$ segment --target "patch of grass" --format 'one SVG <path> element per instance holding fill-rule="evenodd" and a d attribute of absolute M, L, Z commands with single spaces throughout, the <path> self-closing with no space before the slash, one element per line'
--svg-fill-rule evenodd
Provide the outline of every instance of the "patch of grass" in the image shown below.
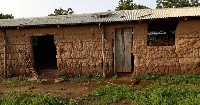
<path fill-rule="evenodd" d="M 97 81 L 102 78 L 103 78 L 103 75 L 102 74 L 94 75 L 95 76 L 88 74 L 84 75 L 76 75 L 74 79 L 73 77 L 73 81 L 76 82 L 86 82 L 94 80 Z"/>
<path fill-rule="evenodd" d="M 0 96 L 3 95 L 3 92 L 0 91 Z"/>
<path fill-rule="evenodd" d="M 63 72 L 62 72 L 58 75 L 65 80 L 71 76 L 67 75 Z"/>
<path fill-rule="evenodd" d="M 98 74 L 94 76 L 93 77 L 93 78 L 98 79 L 99 79 L 103 78 L 103 74 Z"/>
<path fill-rule="evenodd" d="M 65 98 L 54 97 L 47 94 L 35 94 L 31 95 L 23 94 L 19 92 L 18 92 L 14 91 L 16 92 L 11 92 L 8 97 L 2 98 L 0 100 L 0 105 L 76 105 L 76 101 L 74 99 L 63 97 Z"/>
<path fill-rule="evenodd" d="M 33 86 L 29 86 L 28 89 L 31 90 L 35 88 L 35 86 L 31 85 Z"/>
<path fill-rule="evenodd" d="M 92 76 L 89 74 L 85 74 L 87 75 L 76 75 L 75 78 L 82 82 L 86 82 L 91 80 Z"/>
<path fill-rule="evenodd" d="M 18 85 L 18 83 L 14 81 L 5 81 L 4 84 L 6 87 L 17 87 Z"/>
<path fill-rule="evenodd" d="M 18 76 L 13 78 L 15 79 L 13 80 L 20 81 L 27 81 L 29 79 L 27 77 L 23 76 Z"/>
<path fill-rule="evenodd" d="M 84 75 L 79 74 L 75 75 L 66 74 L 63 72 L 61 72 L 59 76 L 64 79 L 65 79 L 65 80 L 69 78 L 73 78 L 73 81 L 76 82 L 85 82 L 93 80 L 98 80 L 104 77 L 103 76 L 102 74 L 92 75 L 88 74 Z"/>
<path fill-rule="evenodd" d="M 3 84 L 7 87 L 13 87 L 22 86 L 26 85 L 27 79 L 28 81 L 27 77 L 23 76 L 19 76 L 15 77 L 6 79 L 3 80 Z"/>
<path fill-rule="evenodd" d="M 132 101 L 133 104 L 142 105 L 163 105 L 161 104 L 170 105 L 191 105 L 195 104 L 196 105 L 200 104 L 200 87 L 196 86 L 190 87 L 192 86 L 173 85 L 168 86 L 168 87 L 156 85 L 153 85 L 148 88 L 140 89 L 133 88 L 126 86 L 114 86 L 109 85 L 95 89 L 91 95 L 91 97 L 92 97 L 97 100 L 100 100 L 100 103 L 108 104 L 113 103 L 115 103 L 124 99 L 128 99 L 128 100 Z"/>
<path fill-rule="evenodd" d="M 139 105 L 146 104 L 159 105 L 163 104 L 168 105 L 187 105 L 200 104 L 200 100 L 199 102 L 200 96 L 200 89 L 199 87 L 195 87 L 183 86 L 172 85 L 168 87 L 161 86 L 155 85 L 154 85 L 142 92 L 140 92 L 140 91 L 135 94 L 133 98 L 129 98 L 132 100 L 133 103 L 141 104 Z"/>
<path fill-rule="evenodd" d="M 118 77 L 118 75 L 116 74 L 111 77 L 113 79 L 117 79 Z"/>
<path fill-rule="evenodd" d="M 139 76 L 135 76 L 134 79 L 138 79 L 147 80 L 156 80 L 160 79 L 161 76 L 157 75 L 141 75 Z"/>
<path fill-rule="evenodd" d="M 106 85 L 106 86 L 95 89 L 91 95 L 92 96 L 97 99 L 99 98 L 103 100 L 99 103 L 106 103 L 104 104 L 110 103 L 114 103 L 121 100 L 125 98 L 127 98 L 127 93 L 130 94 L 134 94 L 134 92 L 135 90 L 129 87 L 125 86 L 118 86 L 118 87 L 110 85 Z"/>
<path fill-rule="evenodd" d="M 143 80 L 150 80 L 148 81 L 155 80 L 159 80 L 163 82 L 170 83 L 198 83 L 199 85 L 200 81 L 200 76 L 199 74 L 196 74 L 192 75 L 173 75 L 175 76 L 167 75 L 162 75 L 164 76 L 158 75 L 147 75 L 135 76 L 134 79 L 138 79 L 141 78 Z"/>
<path fill-rule="evenodd" d="M 199 85 L 200 81 L 200 75 L 178 75 L 176 76 L 164 76 L 160 77 L 160 81 L 161 80 L 165 82 L 172 83 L 198 83 Z"/>
<path fill-rule="evenodd" d="M 3 81 L 4 77 L 2 76 L 0 76 L 0 81 Z"/>
<path fill-rule="evenodd" d="M 59 90 L 67 90 L 65 88 L 61 87 L 60 86 Z"/>

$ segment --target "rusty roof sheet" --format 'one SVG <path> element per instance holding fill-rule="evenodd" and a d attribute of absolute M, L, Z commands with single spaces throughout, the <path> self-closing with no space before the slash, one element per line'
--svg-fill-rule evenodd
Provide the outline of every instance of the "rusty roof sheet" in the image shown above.
<path fill-rule="evenodd" d="M 200 7 L 189 7 L 185 8 L 173 8 L 153 9 L 148 9 L 130 10 L 112 11 L 96 13 L 82 14 L 67 15 L 53 16 L 39 17 L 27 18 L 7 19 L 0 19 L 0 27 L 4 27 L 21 26 L 29 26 L 48 25 L 69 25 L 82 24 L 97 23 L 101 23 L 120 22 L 133 21 L 146 20 L 161 19 L 166 18 L 170 18 L 189 17 L 200 17 Z"/>

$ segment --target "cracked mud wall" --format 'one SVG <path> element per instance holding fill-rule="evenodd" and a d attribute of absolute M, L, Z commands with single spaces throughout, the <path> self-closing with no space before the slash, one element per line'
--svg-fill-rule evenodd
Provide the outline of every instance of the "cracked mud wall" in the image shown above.
<path fill-rule="evenodd" d="M 3 75 L 4 69 L 4 42 L 1 28 L 0 31 L 0 75 Z"/>
<path fill-rule="evenodd" d="M 133 74 L 136 75 L 143 75 L 156 74 L 161 75 L 168 74 L 172 75 L 177 74 L 181 74 L 179 59 L 178 55 L 176 51 L 176 45 L 172 46 L 147 46 L 147 38 L 148 24 L 144 23 L 143 24 L 139 24 L 135 25 L 134 31 L 133 48 L 133 53 L 135 58 L 134 61 L 134 70 Z M 176 32 L 177 34 L 177 31 Z"/>
<path fill-rule="evenodd" d="M 27 75 L 29 74 L 28 70 L 26 68 L 25 63 L 22 58 L 18 51 L 20 49 L 25 49 L 29 54 L 31 51 L 31 46 L 29 46 L 31 42 L 31 39 L 28 37 L 21 37 L 20 32 L 20 30 L 6 29 L 5 34 L 6 32 L 7 42 L 7 69 L 8 75 L 18 75 L 22 74 Z M 0 52 L 1 56 L 0 61 L 0 72 L 3 76 L 4 68 L 4 42 L 3 35 L 1 35 L 0 38 Z"/>
<path fill-rule="evenodd" d="M 58 67 L 59 71 L 64 72 L 68 74 L 89 74 L 96 75 L 102 73 L 102 46 L 102 36 L 99 29 L 98 25 L 93 25 L 95 26 L 74 26 L 63 28 L 62 33 L 61 31 L 59 36 L 58 34 L 56 38 L 55 36 L 55 41 L 57 49 L 57 55 Z M 109 42 L 106 42 L 106 67 L 106 71 L 110 72 L 112 69 L 111 63 L 109 59 L 112 59 L 112 52 L 109 51 Z"/>
<path fill-rule="evenodd" d="M 135 58 L 134 61 L 134 70 L 135 70 L 133 74 L 136 75 L 157 74 L 161 75 L 166 74 L 174 75 L 179 74 L 189 74 L 200 73 L 200 25 L 200 21 L 194 20 L 190 20 L 192 21 L 181 21 L 179 22 L 175 32 L 175 45 L 171 46 L 147 46 L 147 31 L 148 25 L 146 24 L 139 24 L 135 26 L 134 31 L 133 50 Z"/>
<path fill-rule="evenodd" d="M 50 35 L 54 35 L 54 42 L 56 46 L 57 52 L 57 61 L 58 73 L 64 72 L 65 73 L 74 75 L 75 74 L 90 74 L 94 75 L 102 73 L 102 36 L 99 30 L 99 29 L 98 25 L 91 25 L 89 26 L 75 26 L 55 28 L 39 28 L 17 29 L 8 29 L 7 28 L 6 33 L 8 40 L 8 50 L 7 48 L 8 56 L 8 61 L 7 59 L 9 73 L 15 75 L 25 74 L 29 74 L 28 70 L 22 57 L 18 51 L 19 49 L 23 49 L 24 50 L 28 53 L 31 58 L 32 63 L 34 63 L 34 56 L 32 46 L 32 36 Z M 105 42 L 106 52 L 106 68 L 107 74 L 112 73 L 113 71 L 113 61 L 112 44 L 112 40 L 108 40 Z M 0 45 L 1 44 L 0 48 L 1 56 L 0 62 L 1 66 L 0 69 L 0 73 L 3 74 L 3 54 L 4 56 L 3 49 L 4 44 L 3 41 L 2 36 L 1 34 L 0 41 Z"/>
<path fill-rule="evenodd" d="M 176 29 L 175 36 L 175 46 L 147 46 L 147 35 L 148 25 L 147 23 L 113 24 L 107 24 L 104 26 L 105 30 L 106 64 L 106 68 L 107 74 L 112 74 L 114 70 L 113 58 L 114 48 L 113 50 L 114 44 L 115 28 L 133 27 L 133 48 L 132 52 L 134 56 L 134 75 L 155 74 L 186 74 L 199 73 L 200 71 L 200 21 L 190 20 L 192 21 L 180 21 Z M 56 46 L 57 52 L 57 59 L 58 73 L 64 72 L 70 74 L 91 74 L 95 75 L 102 72 L 102 45 L 101 34 L 98 25 L 84 25 L 82 26 L 72 26 L 56 28 L 45 28 L 47 27 L 39 28 L 17 29 L 7 29 L 6 33 L 8 41 L 7 55 L 8 59 L 8 72 L 15 75 L 24 74 L 29 74 L 21 55 L 19 54 L 18 49 L 22 49 L 26 50 L 34 63 L 33 59 L 34 55 L 32 49 L 32 39 L 30 35 L 36 36 L 45 35 L 54 35 L 54 42 Z M 2 76 L 4 68 L 3 64 L 4 56 L 4 52 L 3 48 L 4 46 L 3 37 L 1 34 L 0 39 L 0 73 Z"/>
<path fill-rule="evenodd" d="M 177 28 L 176 35 L 175 44 L 176 42 L 176 49 L 175 51 L 177 52 L 179 60 L 181 71 L 179 71 L 183 74 L 187 74 L 200 73 L 200 21 L 198 20 L 192 20 L 190 21 L 183 21 L 179 22 L 179 24 Z"/>
<path fill-rule="evenodd" d="M 144 74 L 147 70 L 146 62 L 147 50 L 147 32 L 148 24 L 144 23 L 140 23 L 142 24 L 137 24 L 134 26 L 133 33 L 133 47 L 134 63 L 134 70 L 133 74 L 137 75 Z"/>

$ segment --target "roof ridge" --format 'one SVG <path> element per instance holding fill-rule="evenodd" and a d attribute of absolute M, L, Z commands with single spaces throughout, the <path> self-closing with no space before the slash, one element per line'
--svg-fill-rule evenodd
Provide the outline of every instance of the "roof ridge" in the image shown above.
<path fill-rule="evenodd" d="M 148 20 L 157 19 L 172 18 L 189 17 L 193 16 L 200 17 L 200 7 L 186 7 L 184 8 L 172 8 L 152 9 L 145 9 L 131 10 L 111 11 L 102 12 L 90 13 L 80 14 L 64 15 L 54 16 L 34 17 L 26 18 L 6 19 L 0 19 L 0 27 L 19 26 L 23 25 L 24 26 L 30 26 L 35 25 L 33 26 L 42 25 L 46 25 L 63 24 L 67 25 L 82 24 L 97 23 L 101 22 L 104 23 L 113 22 L 135 21 Z"/>

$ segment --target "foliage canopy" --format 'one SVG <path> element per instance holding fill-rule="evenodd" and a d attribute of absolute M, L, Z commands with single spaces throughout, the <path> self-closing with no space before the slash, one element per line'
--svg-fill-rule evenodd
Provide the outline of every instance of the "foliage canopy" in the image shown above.
<path fill-rule="evenodd" d="M 69 9 L 65 10 L 60 7 L 59 9 L 55 9 L 53 14 L 49 14 L 49 16 L 53 16 L 62 15 L 67 15 L 74 14 L 74 10 L 73 12 L 72 8 L 67 8 Z"/>
<path fill-rule="evenodd" d="M 157 6 L 156 8 L 173 8 L 188 7 L 199 7 L 200 5 L 199 0 L 156 0 Z"/>
<path fill-rule="evenodd" d="M 144 6 L 139 4 L 139 5 L 135 3 L 133 3 L 133 0 L 120 0 L 119 3 L 119 4 L 116 8 L 115 10 L 117 11 L 118 10 L 128 10 L 141 9 L 147 9 L 150 7 Z"/>
<path fill-rule="evenodd" d="M 0 19 L 13 19 L 15 17 L 11 15 L 13 14 L 2 14 L 1 12 L 0 17 Z"/>

